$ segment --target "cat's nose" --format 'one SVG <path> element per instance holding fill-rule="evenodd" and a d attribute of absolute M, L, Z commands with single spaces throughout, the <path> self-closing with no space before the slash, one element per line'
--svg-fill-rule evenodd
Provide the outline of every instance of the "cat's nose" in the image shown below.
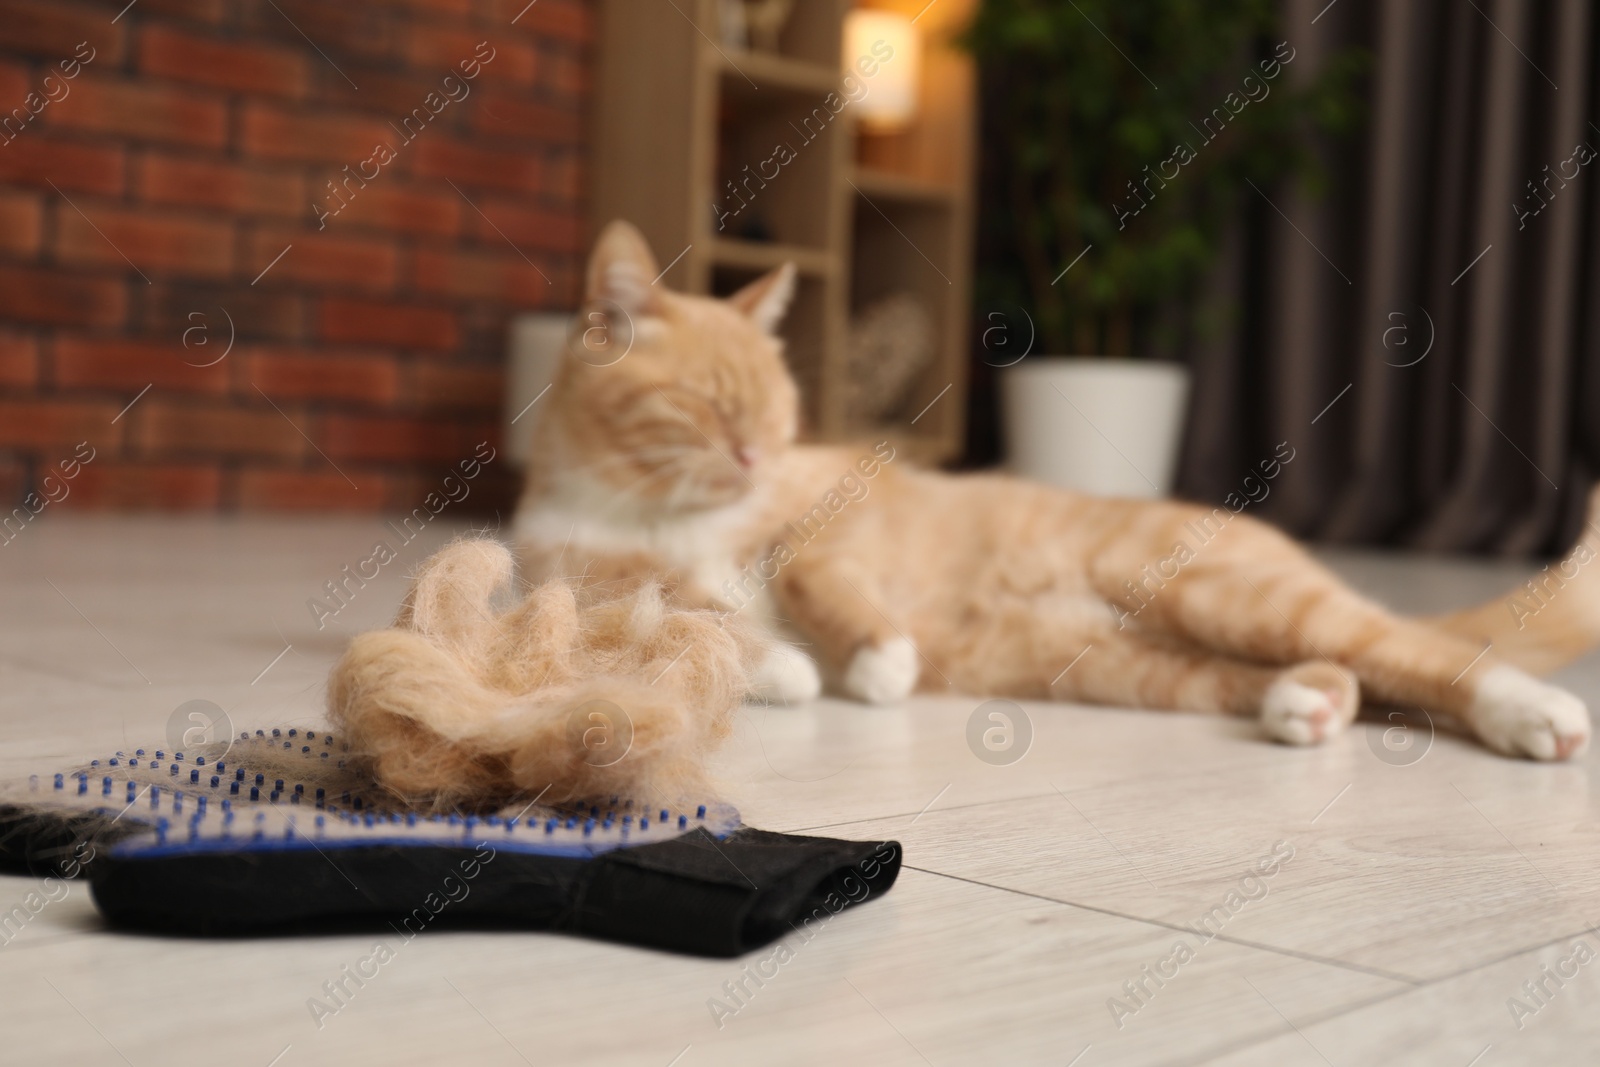
<path fill-rule="evenodd" d="M 740 466 L 746 469 L 754 468 L 761 455 L 759 448 L 747 445 L 738 448 L 736 455 Z"/>

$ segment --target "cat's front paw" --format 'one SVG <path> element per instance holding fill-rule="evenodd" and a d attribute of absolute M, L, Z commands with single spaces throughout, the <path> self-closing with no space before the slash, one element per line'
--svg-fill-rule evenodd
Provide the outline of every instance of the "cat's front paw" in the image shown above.
<path fill-rule="evenodd" d="M 1266 732 L 1276 740 L 1289 744 L 1306 745 L 1318 744 L 1341 732 L 1353 721 L 1359 706 L 1359 686 L 1353 675 L 1327 662 L 1307 662 L 1285 671 L 1270 685 L 1262 699 L 1261 719 Z"/>
<path fill-rule="evenodd" d="M 1467 717 L 1479 738 L 1492 749 L 1511 756 L 1524 756 L 1539 760 L 1564 760 L 1578 755 L 1587 749 L 1591 730 L 1588 709 L 1578 697 L 1507 665 L 1490 668 L 1476 683 L 1476 692 Z"/>
<path fill-rule="evenodd" d="M 822 687 L 821 678 L 814 662 L 806 653 L 788 644 L 778 643 L 771 648 L 753 674 L 750 695 L 754 698 L 768 703 L 785 704 L 804 703 L 815 699 L 820 695 Z"/>
<path fill-rule="evenodd" d="M 842 680 L 843 687 L 848 694 L 869 703 L 886 704 L 902 700 L 914 690 L 920 671 L 918 654 L 910 641 L 904 638 L 895 638 L 881 645 L 864 645 L 854 654 Z"/>

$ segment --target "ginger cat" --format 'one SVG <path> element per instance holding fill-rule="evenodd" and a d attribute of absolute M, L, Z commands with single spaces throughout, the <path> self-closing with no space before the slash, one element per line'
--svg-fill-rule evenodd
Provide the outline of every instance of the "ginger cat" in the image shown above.
<path fill-rule="evenodd" d="M 584 326 L 600 323 L 626 355 L 592 358 L 573 347 L 541 407 L 529 480 L 514 526 L 528 579 L 581 573 L 601 582 L 656 578 L 686 604 L 742 610 L 768 624 L 778 639 L 753 681 L 755 695 L 787 703 L 816 697 L 824 680 L 859 700 L 886 704 L 919 689 L 1258 716 L 1270 737 L 1292 744 L 1316 744 L 1346 728 L 1362 697 L 1452 714 L 1496 752 L 1545 760 L 1569 759 L 1587 747 L 1590 717 L 1580 699 L 1527 673 L 1553 669 L 1600 641 L 1600 577 L 1580 568 L 1596 551 L 1586 540 L 1574 552 L 1581 566 L 1535 615 L 1501 600 L 1454 616 L 1426 620 L 1399 617 L 1349 588 L 1280 531 L 1231 510 L 1163 501 L 1097 499 L 998 475 L 955 476 L 913 469 L 886 443 L 854 448 L 797 446 L 798 394 L 773 333 L 793 292 L 795 271 L 786 265 L 723 301 L 669 292 L 653 283 L 659 265 L 635 227 L 615 221 L 601 235 L 588 266 Z"/>

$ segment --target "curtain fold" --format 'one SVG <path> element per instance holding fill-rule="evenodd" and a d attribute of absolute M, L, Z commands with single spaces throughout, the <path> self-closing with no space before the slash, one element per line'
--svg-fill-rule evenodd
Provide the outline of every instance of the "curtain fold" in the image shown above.
<path fill-rule="evenodd" d="M 1292 477 L 1280 478 L 1259 513 L 1301 536 L 1331 541 L 1512 554 L 1558 551 L 1576 534 L 1589 484 L 1600 469 L 1600 209 L 1600 127 L 1596 127 L 1596 16 L 1587 0 L 1285 0 L 1285 34 L 1299 54 L 1291 73 L 1307 78 L 1330 53 L 1353 44 L 1373 54 L 1364 92 L 1369 121 L 1350 141 L 1324 146 L 1326 191 L 1315 197 L 1290 184 L 1244 191 L 1237 328 L 1232 339 L 1190 351 L 1197 382 L 1180 486 L 1186 496 L 1216 501 L 1237 484 L 1261 450 L 1285 439 L 1298 450 Z"/>

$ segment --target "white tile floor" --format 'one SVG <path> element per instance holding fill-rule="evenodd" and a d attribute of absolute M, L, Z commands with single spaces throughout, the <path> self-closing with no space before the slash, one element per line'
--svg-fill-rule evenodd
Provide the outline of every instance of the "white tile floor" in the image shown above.
<path fill-rule="evenodd" d="M 211 1064 L 734 1064 L 1424 1064 L 1454 1067 L 1593 1062 L 1600 1045 L 1600 962 L 1535 999 L 1522 989 L 1584 942 L 1600 951 L 1600 888 L 1586 878 L 1600 854 L 1600 818 L 1589 786 L 1597 756 L 1556 768 L 1502 760 L 1444 732 L 1385 760 L 1380 723 L 1313 751 L 1264 744 L 1248 724 L 1158 713 L 1028 704 L 1034 737 L 1025 758 L 1004 767 L 979 761 L 964 740 L 975 699 L 925 698 L 893 710 L 826 702 L 807 710 L 749 709 L 720 763 L 728 797 L 759 827 L 904 842 L 907 866 L 892 894 L 834 920 L 719 1027 L 707 1005 L 748 961 L 705 961 L 537 934 L 435 933 L 409 944 L 339 1013 L 316 1024 L 306 1002 L 344 966 L 372 952 L 372 937 L 202 942 L 115 935 L 103 929 L 82 886 L 46 908 L 0 951 L 0 1063 Z M 351 634 L 387 621 L 404 588 L 404 573 L 450 530 L 414 544 L 320 633 L 304 602 L 386 533 L 378 521 L 93 520 L 49 515 L 0 552 L 0 775 L 9 778 L 164 734 L 169 713 L 192 697 L 217 701 L 242 726 L 319 723 L 324 673 Z M 1519 567 L 1342 554 L 1331 559 L 1360 586 L 1407 609 L 1433 611 L 1509 588 Z M 1284 861 L 1207 941 L 1188 928 L 1234 893 L 1276 842 Z M 1600 659 L 1562 675 L 1590 703 L 1600 703 Z M 1144 975 L 1182 941 L 1193 955 L 1159 987 Z M 0 878 L 0 911 L 25 898 L 32 882 Z M 1123 983 L 1142 980 L 1151 993 L 1130 998 Z M 1531 1010 L 1513 1019 L 1509 997 Z"/>

